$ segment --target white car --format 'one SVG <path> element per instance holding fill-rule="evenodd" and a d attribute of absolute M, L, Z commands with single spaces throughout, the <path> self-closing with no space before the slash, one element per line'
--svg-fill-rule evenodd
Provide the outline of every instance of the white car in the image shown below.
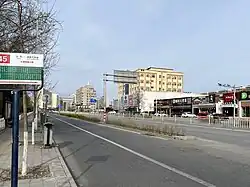
<path fill-rule="evenodd" d="M 187 112 L 184 113 L 180 116 L 183 118 L 194 118 L 198 117 L 194 114 Z"/>
<path fill-rule="evenodd" d="M 109 112 L 107 113 L 109 114 L 116 114 L 116 111 L 111 111 Z"/>
<path fill-rule="evenodd" d="M 156 113 L 153 115 L 161 117 L 165 117 L 168 116 L 164 113 Z"/>

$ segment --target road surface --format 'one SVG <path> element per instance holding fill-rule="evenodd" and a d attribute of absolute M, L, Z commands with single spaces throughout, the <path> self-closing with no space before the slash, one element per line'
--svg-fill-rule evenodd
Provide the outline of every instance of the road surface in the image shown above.
<path fill-rule="evenodd" d="M 190 141 L 165 140 L 136 133 L 128 132 L 93 124 L 79 120 L 56 115 L 51 115 L 55 125 L 55 130 L 54 137 L 63 155 L 79 186 L 85 187 L 119 187 L 145 187 L 149 186 L 156 187 L 182 187 L 215 186 L 230 187 L 241 186 L 239 187 L 249 186 L 250 182 L 250 164 L 250 157 L 237 153 L 247 149 L 238 146 L 239 150 L 230 152 L 212 145 L 205 143 Z"/>
<path fill-rule="evenodd" d="M 165 124 L 177 125 L 178 126 L 183 129 L 184 129 L 186 135 L 194 136 L 202 138 L 221 142 L 231 144 L 233 144 L 246 147 L 250 147 L 250 130 L 236 129 L 223 128 L 217 127 L 213 127 L 213 125 L 195 124 L 189 124 L 189 120 L 187 119 L 183 119 L 181 124 L 176 124 L 173 122 L 169 121 L 165 121 Z M 151 120 L 144 118 L 146 119 L 133 120 L 138 123 L 149 124 L 162 125 L 161 121 L 155 120 Z M 115 116 L 111 116 L 110 114 L 109 118 L 112 119 L 119 119 Z"/>

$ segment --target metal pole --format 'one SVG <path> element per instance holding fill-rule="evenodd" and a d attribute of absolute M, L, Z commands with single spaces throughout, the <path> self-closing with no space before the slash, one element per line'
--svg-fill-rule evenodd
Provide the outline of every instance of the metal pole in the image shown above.
<path fill-rule="evenodd" d="M 106 75 L 104 75 L 103 83 L 104 87 L 103 86 L 104 91 L 103 89 L 104 94 L 103 92 L 104 96 L 104 113 L 106 113 L 106 108 L 107 104 L 106 106 L 107 100 L 106 95 L 107 97 L 106 92 Z"/>
<path fill-rule="evenodd" d="M 103 118 L 103 122 L 106 123 L 107 114 L 106 113 L 106 106 L 107 100 L 106 95 L 107 97 L 106 92 L 106 75 L 104 75 L 103 84 L 103 90 L 104 94 L 103 92 L 104 96 L 104 111 Z"/>
<path fill-rule="evenodd" d="M 233 109 L 233 125 L 235 128 L 235 116 L 236 102 L 236 88 L 234 85 L 233 89 L 233 93 L 234 97 L 233 95 L 234 99 L 234 103 L 232 104 L 234 104 Z"/>
<path fill-rule="evenodd" d="M 13 123 L 12 132 L 12 155 L 11 172 L 11 187 L 17 187 L 18 185 L 18 158 L 19 140 L 19 91 L 15 90 L 14 92 L 13 90 L 13 113 L 12 118 Z"/>
<path fill-rule="evenodd" d="M 48 95 L 45 95 L 46 100 L 45 101 L 45 122 L 47 122 L 47 111 L 48 99 Z"/>
<path fill-rule="evenodd" d="M 155 99 L 156 101 L 156 114 L 158 111 L 157 106 L 158 108 L 157 103 L 157 98 Z"/>

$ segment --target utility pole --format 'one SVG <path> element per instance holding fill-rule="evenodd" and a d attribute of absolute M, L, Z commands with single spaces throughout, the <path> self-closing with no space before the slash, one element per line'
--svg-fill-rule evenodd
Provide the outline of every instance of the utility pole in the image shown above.
<path fill-rule="evenodd" d="M 105 92 L 107 92 L 106 87 L 107 82 L 106 84 L 107 78 L 105 74 L 104 73 L 103 84 L 103 88 L 104 102 L 104 113 L 106 113 L 107 100 L 106 96 L 107 98 L 107 93 Z"/>

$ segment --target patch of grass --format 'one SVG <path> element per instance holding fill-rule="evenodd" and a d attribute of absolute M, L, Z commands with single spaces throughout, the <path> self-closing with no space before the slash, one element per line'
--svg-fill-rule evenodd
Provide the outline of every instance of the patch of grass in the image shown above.
<path fill-rule="evenodd" d="M 153 134 L 158 134 L 170 136 L 184 136 L 184 131 L 180 128 L 176 127 L 175 125 L 163 124 L 157 125 L 159 124 L 152 124 L 154 125 L 148 124 L 142 124 L 141 122 L 137 122 L 133 120 L 123 118 L 122 120 L 117 119 L 115 120 L 111 119 L 113 120 L 108 119 L 107 124 L 109 124 L 126 128 L 140 130 L 140 131 L 144 131 L 152 135 Z M 99 118 L 95 117 L 89 117 L 82 115 L 79 114 L 61 113 L 61 115 L 80 119 L 92 122 L 97 122 L 97 123 L 101 121 Z"/>
<path fill-rule="evenodd" d="M 60 113 L 60 115 L 61 115 L 74 118 L 81 119 L 87 121 L 93 122 L 97 122 L 97 123 L 101 121 L 99 118 L 95 117 L 88 117 L 83 115 L 70 113 Z"/>
<path fill-rule="evenodd" d="M 149 133 L 152 135 L 152 133 L 155 134 L 159 134 L 171 136 L 183 136 L 185 135 L 183 130 L 182 129 L 177 127 L 173 125 L 162 124 L 160 125 L 154 124 L 156 125 L 144 124 L 136 124 L 134 121 L 130 120 L 126 120 L 122 119 L 124 120 L 108 120 L 108 122 L 106 123 L 111 124 L 117 126 L 125 127 L 128 128 L 135 129 L 147 132 L 146 134 Z"/>

